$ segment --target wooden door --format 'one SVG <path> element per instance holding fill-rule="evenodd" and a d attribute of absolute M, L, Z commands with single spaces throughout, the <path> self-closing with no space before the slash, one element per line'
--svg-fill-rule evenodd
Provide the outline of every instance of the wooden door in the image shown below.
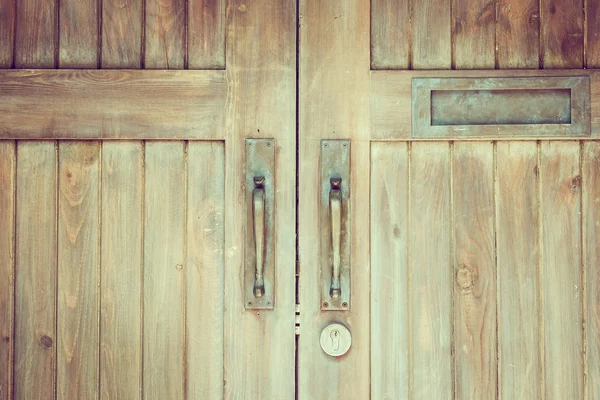
<path fill-rule="evenodd" d="M 299 121 L 299 277 L 300 331 L 298 351 L 298 398 L 305 399 L 600 399 L 598 304 L 598 154 L 598 74 L 592 70 L 599 63 L 597 2 L 432 0 L 419 2 L 398 0 L 321 1 L 304 0 L 300 2 Z M 322 168 L 333 171 L 321 147 L 334 138 L 349 141 L 351 147 L 347 202 L 349 254 L 350 296 L 348 311 L 324 307 L 320 280 L 332 278 L 329 265 L 323 275 L 321 259 L 333 256 L 328 205 L 323 202 Z M 481 114 L 466 112 L 480 106 L 481 84 L 517 85 L 517 93 L 504 92 L 508 97 L 539 88 L 556 78 L 589 80 L 589 88 L 567 89 L 569 121 L 531 122 L 485 120 L 435 123 L 432 113 L 456 109 L 473 117 Z M 351 349 L 341 357 L 328 357 L 319 346 L 319 333 L 333 321 L 345 325 L 352 333 Z M 534 115 L 561 96 L 553 91 L 545 100 L 512 99 L 492 112 L 494 119 L 507 108 L 517 112 L 530 103 Z M 418 79 L 432 85 L 425 103 L 418 98 Z M 574 107 L 578 94 L 589 95 L 589 103 Z M 575 110 L 581 110 L 588 118 L 577 127 Z M 454 101 L 433 104 L 433 95 Z M 454 91 L 474 90 L 460 99 Z M 457 87 L 440 87 L 447 80 Z"/>
<path fill-rule="evenodd" d="M 295 58 L 296 6 L 291 2 L 108 0 L 102 1 L 4 0 L 0 1 L 0 68 L 0 189 L 0 399 L 184 399 L 292 399 L 295 392 L 295 279 Z M 273 214 L 275 269 L 274 310 L 245 311 L 243 290 L 244 220 L 244 139 L 249 138 L 275 139 L 275 204 L 268 204 Z"/>

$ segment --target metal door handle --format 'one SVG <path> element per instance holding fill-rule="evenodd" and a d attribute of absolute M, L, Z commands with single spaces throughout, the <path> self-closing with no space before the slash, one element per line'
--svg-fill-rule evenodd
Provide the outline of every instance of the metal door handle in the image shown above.
<path fill-rule="evenodd" d="M 342 182 L 342 178 L 330 178 L 331 189 L 329 195 L 329 202 L 331 221 L 331 240 L 332 262 L 332 278 L 330 290 L 330 297 L 337 300 L 341 295 L 340 276 L 340 271 L 341 257 L 340 253 L 341 243 L 341 225 L 342 203 L 342 196 L 340 188 Z"/>
<path fill-rule="evenodd" d="M 265 191 L 264 187 L 265 177 L 254 177 L 254 181 L 255 187 L 253 191 L 253 216 L 254 234 L 255 250 L 256 254 L 255 277 L 253 292 L 255 297 L 259 298 L 263 297 L 265 291 L 264 286 L 264 271 L 265 249 Z"/>

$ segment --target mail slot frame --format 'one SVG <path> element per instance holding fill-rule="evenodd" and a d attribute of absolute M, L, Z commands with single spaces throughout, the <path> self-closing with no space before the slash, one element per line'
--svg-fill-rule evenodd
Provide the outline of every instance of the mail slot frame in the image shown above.
<path fill-rule="evenodd" d="M 591 137 L 591 105 L 590 76 L 553 77 L 534 76 L 532 77 L 519 77 L 440 78 L 422 78 L 416 77 L 412 79 L 412 137 L 418 139 L 480 138 L 505 137 Z M 567 124 L 508 124 L 472 125 L 432 125 L 432 92 L 448 90 L 457 91 L 532 90 L 544 90 L 547 89 L 569 89 L 571 93 L 571 122 Z"/>

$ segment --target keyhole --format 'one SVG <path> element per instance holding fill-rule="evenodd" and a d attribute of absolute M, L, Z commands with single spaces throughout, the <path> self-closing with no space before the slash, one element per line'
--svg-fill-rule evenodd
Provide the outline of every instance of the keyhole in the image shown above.
<path fill-rule="evenodd" d="M 335 330 L 333 331 L 332 331 L 330 335 L 332 342 L 332 347 L 334 351 L 340 350 L 339 349 L 339 331 Z"/>

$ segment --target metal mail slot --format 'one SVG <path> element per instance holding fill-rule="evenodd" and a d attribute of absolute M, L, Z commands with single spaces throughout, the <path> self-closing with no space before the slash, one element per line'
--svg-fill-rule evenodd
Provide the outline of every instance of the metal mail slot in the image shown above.
<path fill-rule="evenodd" d="M 590 136 L 590 78 L 586 76 L 571 77 L 482 78 L 413 78 L 412 83 L 412 111 L 413 137 L 419 138 L 496 137 L 500 136 L 523 137 L 581 137 Z"/>

